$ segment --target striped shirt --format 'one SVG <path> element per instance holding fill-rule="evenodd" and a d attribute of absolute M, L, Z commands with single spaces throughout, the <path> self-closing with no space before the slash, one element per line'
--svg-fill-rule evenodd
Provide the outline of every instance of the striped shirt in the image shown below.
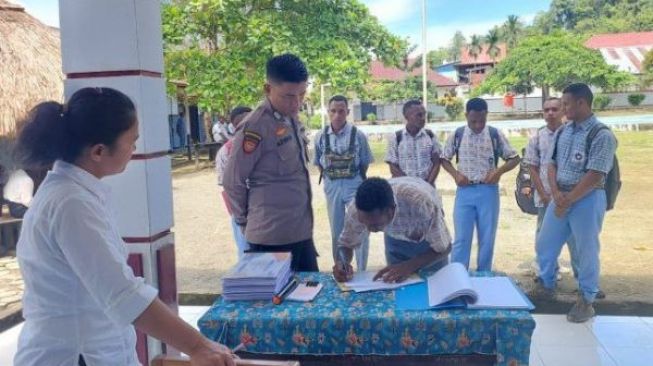
<path fill-rule="evenodd" d="M 600 121 L 593 115 L 588 119 L 579 123 L 570 122 L 558 130 L 557 146 L 555 160 L 552 155 L 553 147 L 549 156 L 549 162 L 556 165 L 557 170 L 556 181 L 560 187 L 572 187 L 579 183 L 588 170 L 598 171 L 606 175 L 612 168 L 614 155 L 617 147 L 617 141 L 611 130 L 602 130 L 595 136 L 588 151 L 586 146 L 587 137 L 592 128 Z M 600 184 L 604 184 L 605 176 Z"/>
<path fill-rule="evenodd" d="M 488 173 L 495 169 L 494 154 L 492 142 L 488 126 L 478 133 L 473 132 L 467 125 L 463 133 L 458 150 L 458 158 L 457 169 L 471 181 L 483 181 Z M 512 148 L 504 134 L 498 130 L 500 141 L 500 157 L 506 160 L 517 157 L 518 155 L 516 150 Z M 454 143 L 455 133 L 452 133 L 449 137 L 445 146 L 443 154 L 443 159 L 452 160 L 456 154 L 454 147 Z"/>
<path fill-rule="evenodd" d="M 391 237 L 404 241 L 418 243 L 426 240 L 436 253 L 444 252 L 451 243 L 451 237 L 445 222 L 442 202 L 434 187 L 423 180 L 412 177 L 400 177 L 388 179 L 393 191 L 396 206 L 394 218 L 389 225 L 384 228 L 384 233 Z M 357 210 L 354 200 L 347 205 L 344 228 L 339 238 L 339 244 L 346 247 L 355 248 L 361 245 L 362 241 L 369 233 L 365 225 L 358 220 Z"/>
<path fill-rule="evenodd" d="M 551 193 L 550 185 L 548 179 L 548 166 L 551 152 L 550 150 L 554 141 L 555 132 L 546 127 L 538 129 L 536 135 L 530 139 L 525 151 L 524 161 L 531 166 L 537 166 L 539 170 L 539 176 L 542 182 L 545 192 Z M 542 198 L 537 190 L 535 190 L 535 207 L 544 207 L 544 203 L 542 202 Z"/>
<path fill-rule="evenodd" d="M 417 177 L 426 180 L 433 166 L 433 159 L 439 159 L 442 152 L 442 148 L 436 137 L 431 138 L 428 134 L 425 129 L 421 129 L 414 137 L 404 128 L 401 132 L 402 136 L 399 146 L 397 144 L 397 135 L 393 133 L 388 141 L 388 147 L 385 162 L 393 164 L 397 164 L 402 171 L 408 176 L 413 177 Z"/>

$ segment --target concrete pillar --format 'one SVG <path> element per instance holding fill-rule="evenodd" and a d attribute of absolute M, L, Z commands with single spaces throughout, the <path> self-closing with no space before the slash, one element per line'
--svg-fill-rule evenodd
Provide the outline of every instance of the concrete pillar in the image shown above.
<path fill-rule="evenodd" d="M 112 188 L 120 230 L 130 252 L 129 263 L 137 275 L 143 276 L 148 283 L 159 289 L 159 297 L 175 311 L 177 310 L 177 297 L 174 246 L 174 238 L 171 228 L 173 224 L 171 170 L 170 159 L 166 153 L 170 145 L 168 128 L 163 61 L 160 4 L 159 0 L 59 0 L 63 70 L 66 75 L 65 94 L 67 99 L 78 89 L 89 86 L 110 87 L 122 91 L 135 102 L 138 113 L 140 135 L 135 153 L 124 173 L 105 179 Z M 156 340 L 139 333 L 137 349 L 141 363 L 148 366 L 149 360 L 164 350 L 165 346 Z"/>

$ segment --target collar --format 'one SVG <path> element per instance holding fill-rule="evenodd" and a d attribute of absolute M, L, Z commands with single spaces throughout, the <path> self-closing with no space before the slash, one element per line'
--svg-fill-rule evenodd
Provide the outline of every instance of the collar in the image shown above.
<path fill-rule="evenodd" d="M 596 117 L 593 113 L 590 117 L 582 121 L 578 122 L 575 121 L 571 124 L 574 128 L 574 130 L 579 130 L 586 131 L 590 129 L 596 122 L 597 121 Z"/>
<path fill-rule="evenodd" d="M 97 197 L 103 202 L 105 203 L 111 191 L 109 186 L 93 175 L 85 170 L 73 164 L 71 164 L 61 160 L 57 160 L 54 164 L 52 171 L 54 173 L 68 178 L 84 188 Z"/>
<path fill-rule="evenodd" d="M 279 112 L 275 110 L 275 109 L 272 104 L 268 98 L 265 98 L 264 102 L 262 104 L 264 108 L 270 112 L 277 121 L 281 121 L 285 120 L 285 116 Z"/>
<path fill-rule="evenodd" d="M 479 136 L 485 133 L 488 129 L 488 125 L 486 124 L 482 130 L 478 133 L 475 133 L 467 124 L 465 127 L 467 132 L 470 134 L 477 136 Z"/>
<path fill-rule="evenodd" d="M 351 123 L 347 122 L 346 122 L 342 129 L 339 132 L 335 133 L 334 132 L 332 127 L 330 123 L 327 129 L 327 134 L 331 134 L 335 135 L 340 136 L 346 135 L 351 129 Z"/>
<path fill-rule="evenodd" d="M 417 138 L 423 136 L 421 135 L 426 135 L 426 130 L 425 132 L 426 127 L 424 127 L 418 131 L 418 133 L 413 137 L 408 131 L 406 127 L 404 127 L 403 131 L 403 135 L 406 137 Z"/>

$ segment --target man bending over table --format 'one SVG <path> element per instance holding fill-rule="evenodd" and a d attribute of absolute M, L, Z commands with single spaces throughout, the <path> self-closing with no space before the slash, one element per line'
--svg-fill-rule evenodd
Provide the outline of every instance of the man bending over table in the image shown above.
<path fill-rule="evenodd" d="M 448 264 L 448 255 L 451 249 L 451 237 L 445 223 L 441 200 L 434 187 L 419 178 L 409 177 L 401 177 L 388 180 L 377 178 L 366 179 L 357 189 L 355 199 L 346 207 L 345 226 L 339 238 L 338 259 L 333 268 L 333 274 L 337 281 L 342 282 L 350 280 L 353 275 L 353 269 L 350 264 L 354 249 L 358 247 L 370 232 L 384 232 L 385 252 L 387 266 L 376 273 L 375 280 L 380 279 L 386 282 L 401 282 L 421 269 L 436 270 Z"/>

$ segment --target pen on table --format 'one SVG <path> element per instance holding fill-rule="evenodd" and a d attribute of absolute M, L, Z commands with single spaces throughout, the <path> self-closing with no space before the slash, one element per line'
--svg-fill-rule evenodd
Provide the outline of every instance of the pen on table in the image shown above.
<path fill-rule="evenodd" d="M 236 346 L 236 347 L 232 349 L 232 353 L 235 353 L 241 350 L 245 349 L 245 344 L 243 343 L 241 343 Z"/>
<path fill-rule="evenodd" d="M 273 296 L 273 304 L 278 305 L 282 303 L 284 298 L 294 289 L 297 284 L 297 278 L 293 277 L 279 293 Z"/>

